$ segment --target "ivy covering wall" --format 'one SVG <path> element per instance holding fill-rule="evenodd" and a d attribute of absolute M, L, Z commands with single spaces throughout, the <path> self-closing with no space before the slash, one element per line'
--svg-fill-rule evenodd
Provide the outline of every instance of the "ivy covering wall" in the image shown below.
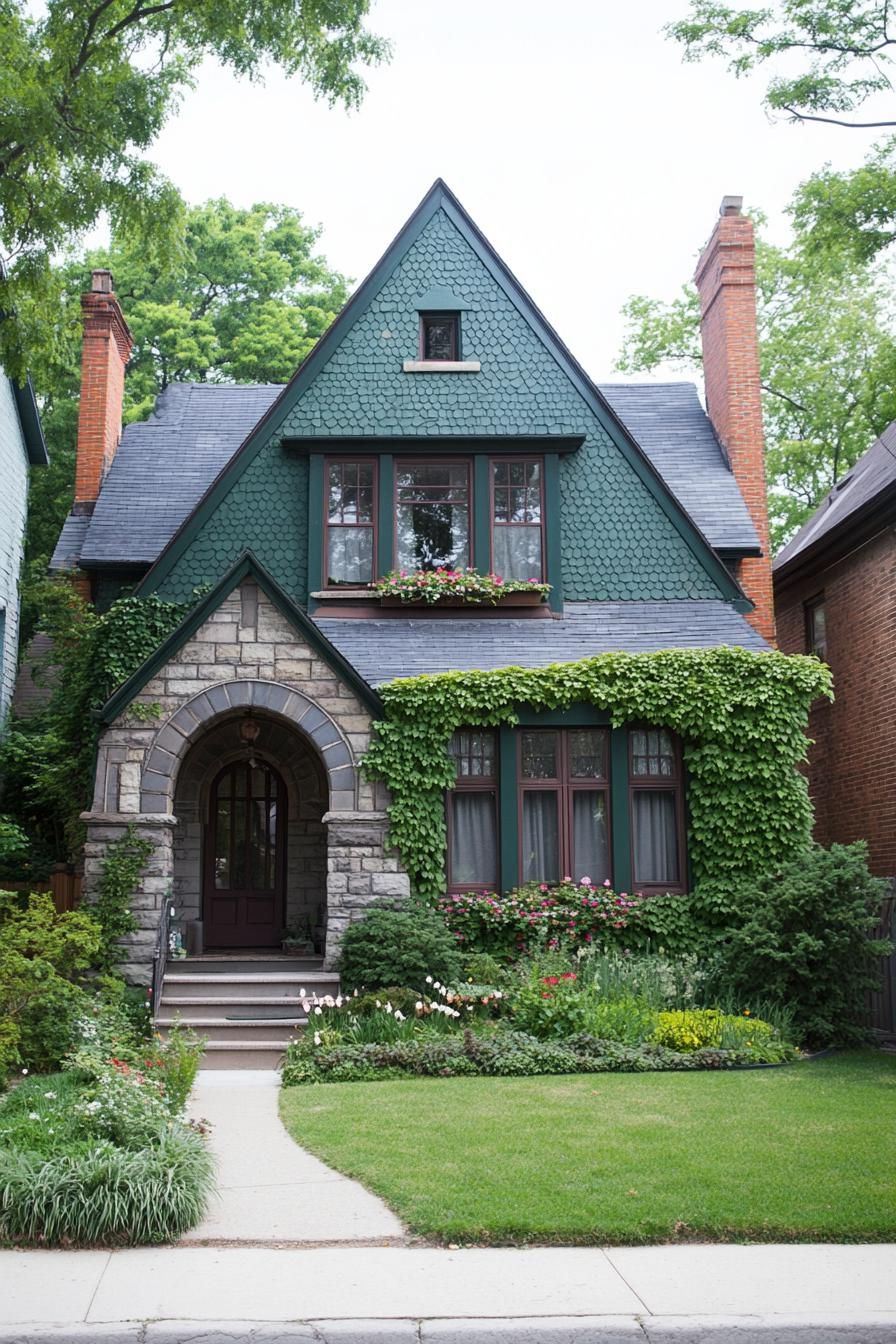
<path fill-rule="evenodd" d="M 397 680 L 379 688 L 386 711 L 364 760 L 365 773 L 383 779 L 391 792 L 389 839 L 399 853 L 417 894 L 432 897 L 444 892 L 446 842 L 444 791 L 454 783 L 454 764 L 446 749 L 453 733 L 463 726 L 498 727 L 516 723 L 518 709 L 567 710 L 581 703 L 607 712 L 614 726 L 641 722 L 670 729 L 682 738 L 688 781 L 688 849 L 695 882 L 772 868 L 809 844 L 812 816 L 806 780 L 798 769 L 808 746 L 805 730 L 809 708 L 815 697 L 832 695 L 830 670 L 815 658 L 719 648 L 638 654 L 613 653 L 539 669 L 518 668 L 433 675 Z"/>

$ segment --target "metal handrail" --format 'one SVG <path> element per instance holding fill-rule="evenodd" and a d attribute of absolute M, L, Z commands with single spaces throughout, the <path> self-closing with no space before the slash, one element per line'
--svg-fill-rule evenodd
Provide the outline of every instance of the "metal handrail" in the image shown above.
<path fill-rule="evenodd" d="M 169 948 L 170 925 L 173 906 L 171 900 L 166 896 L 163 904 L 153 958 L 152 969 L 151 1005 L 153 1021 L 157 1015 L 166 967 Z"/>

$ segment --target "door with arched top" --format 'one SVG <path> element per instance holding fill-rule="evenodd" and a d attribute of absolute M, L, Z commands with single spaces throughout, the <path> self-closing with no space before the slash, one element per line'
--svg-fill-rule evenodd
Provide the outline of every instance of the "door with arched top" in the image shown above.
<path fill-rule="evenodd" d="M 285 898 L 286 791 L 279 773 L 259 760 L 242 760 L 226 766 L 217 776 L 212 787 L 205 841 L 204 920 L 204 941 L 206 948 L 272 948 L 280 944 L 283 933 Z"/>

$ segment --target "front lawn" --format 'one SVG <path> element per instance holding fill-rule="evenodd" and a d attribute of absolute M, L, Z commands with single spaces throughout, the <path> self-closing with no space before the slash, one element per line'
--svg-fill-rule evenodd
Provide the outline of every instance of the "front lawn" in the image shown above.
<path fill-rule="evenodd" d="M 431 1079 L 284 1089 L 281 1096 L 281 1117 L 296 1141 L 386 1199 L 414 1233 L 440 1241 L 483 1244 L 530 1243 L 581 1244 L 661 1242 L 674 1239 L 785 1241 L 883 1241 L 896 1239 L 896 1178 L 888 1156 L 896 1097 L 896 1056 L 859 1051 L 777 1069 L 706 1073 Z"/>

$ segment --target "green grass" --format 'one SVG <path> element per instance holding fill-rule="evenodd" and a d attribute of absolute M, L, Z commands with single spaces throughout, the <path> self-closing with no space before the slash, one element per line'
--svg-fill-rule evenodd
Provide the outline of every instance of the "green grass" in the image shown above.
<path fill-rule="evenodd" d="M 896 1057 L 860 1050 L 779 1069 L 718 1073 L 408 1080 L 283 1089 L 280 1110 L 291 1136 L 318 1156 L 386 1199 L 414 1233 L 438 1241 L 486 1244 L 635 1244 L 679 1239 L 781 1241 L 896 1241 L 896 1181 L 891 1156 L 896 1110 Z"/>

